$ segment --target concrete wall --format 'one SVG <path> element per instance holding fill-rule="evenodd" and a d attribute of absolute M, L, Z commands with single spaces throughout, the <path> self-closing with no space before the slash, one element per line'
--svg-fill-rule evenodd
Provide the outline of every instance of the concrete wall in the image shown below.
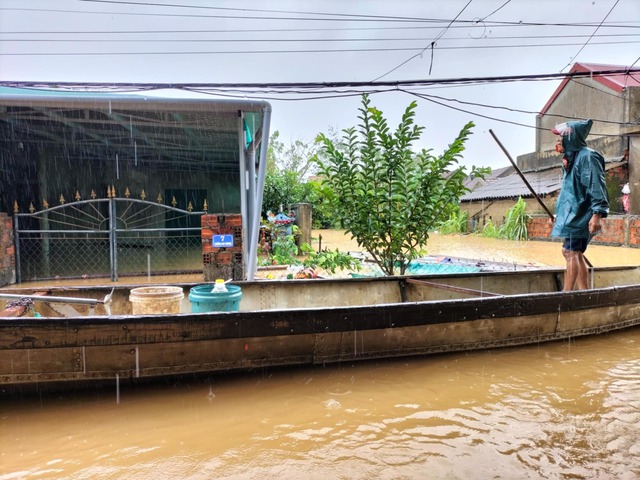
<path fill-rule="evenodd" d="M 532 170 L 539 170 L 550 167 L 556 167 L 561 164 L 562 156 L 553 150 L 557 136 L 550 134 L 555 138 L 551 146 L 551 150 L 538 151 L 518 156 L 517 161 L 518 167 L 524 172 Z M 622 137 L 606 137 L 592 138 L 591 134 L 586 141 L 589 147 L 601 153 L 608 158 L 620 157 L 624 155 L 627 148 L 626 139 Z"/>
<path fill-rule="evenodd" d="M 561 157 L 553 150 L 557 137 L 550 130 L 557 124 L 570 120 L 591 118 L 595 120 L 587 141 L 589 147 L 601 152 L 605 157 L 611 158 L 623 156 L 628 147 L 626 138 L 621 135 L 621 124 L 637 122 L 640 117 L 640 88 L 628 88 L 619 94 L 590 78 L 571 79 L 558 95 L 544 115 L 538 115 L 536 119 L 536 151 L 517 157 L 517 164 L 522 171 L 533 170 L 558 165 Z"/>
<path fill-rule="evenodd" d="M 615 122 L 609 123 L 594 121 L 590 135 L 590 141 L 603 134 L 616 135 L 620 133 L 620 124 L 628 121 L 628 89 L 619 94 L 596 81 L 588 78 L 571 79 L 558 95 L 545 114 L 537 117 L 536 124 L 538 131 L 536 146 L 536 151 L 553 150 L 556 137 L 550 130 L 557 124 L 573 119 L 584 119 L 589 118 Z M 620 154 L 605 152 L 605 156 L 615 156 Z"/>

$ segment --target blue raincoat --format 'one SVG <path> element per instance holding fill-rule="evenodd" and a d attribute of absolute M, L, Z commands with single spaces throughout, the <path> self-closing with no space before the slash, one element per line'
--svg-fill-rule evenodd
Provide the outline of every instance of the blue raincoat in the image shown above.
<path fill-rule="evenodd" d="M 561 138 L 568 164 L 564 171 L 561 191 L 556 204 L 556 215 L 555 224 L 552 231 L 552 236 L 556 237 L 589 238 L 589 221 L 594 213 L 599 213 L 603 218 L 607 216 L 609 211 L 609 204 L 604 172 L 604 159 L 601 154 L 587 147 L 586 140 L 592 125 L 592 120 L 567 122 L 568 132 Z"/>

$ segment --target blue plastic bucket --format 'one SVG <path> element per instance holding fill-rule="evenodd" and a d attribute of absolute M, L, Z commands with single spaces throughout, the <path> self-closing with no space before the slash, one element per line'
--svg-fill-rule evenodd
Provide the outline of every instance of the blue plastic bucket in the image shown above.
<path fill-rule="evenodd" d="M 216 312 L 226 312 L 239 311 L 239 306 L 242 295 L 241 287 L 233 285 L 226 285 L 228 292 L 212 292 L 213 286 L 212 284 L 193 286 L 190 290 L 189 297 L 193 313 Z"/>

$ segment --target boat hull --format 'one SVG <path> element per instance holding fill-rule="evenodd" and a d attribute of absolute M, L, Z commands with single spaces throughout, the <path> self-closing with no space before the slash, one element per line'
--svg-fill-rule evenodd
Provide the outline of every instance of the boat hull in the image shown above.
<path fill-rule="evenodd" d="M 604 333 L 640 325 L 640 283 L 604 287 L 577 292 L 547 291 L 555 286 L 558 273 L 549 271 L 536 274 L 454 276 L 436 279 L 424 277 L 375 280 L 249 282 L 241 284 L 248 307 L 238 312 L 185 313 L 169 315 L 93 315 L 68 318 L 9 318 L 0 320 L 0 385 L 8 386 L 118 379 L 139 379 L 176 375 L 291 365 L 308 365 L 473 350 L 531 344 Z M 636 282 L 637 269 L 623 273 L 612 270 L 600 273 L 600 284 L 615 281 L 620 277 Z M 344 305 L 324 306 L 338 291 Z M 507 287 L 522 290 L 527 285 L 526 293 L 499 292 Z M 96 295 L 100 291 L 94 287 L 75 294 Z M 273 308 L 276 303 L 287 304 L 286 308 Z M 484 289 L 469 288 L 481 283 Z"/>

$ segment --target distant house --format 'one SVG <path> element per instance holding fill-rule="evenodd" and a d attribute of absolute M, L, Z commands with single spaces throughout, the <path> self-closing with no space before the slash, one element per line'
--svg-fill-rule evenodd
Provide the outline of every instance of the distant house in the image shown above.
<path fill-rule="evenodd" d="M 539 203 L 533 196 L 519 175 L 511 168 L 511 174 L 505 177 L 498 178 L 468 193 L 461 198 L 461 210 L 468 214 L 470 229 L 474 230 L 482 227 L 490 221 L 495 225 L 501 225 L 505 218 L 507 211 L 512 208 L 517 200 L 522 197 L 526 205 L 526 211 L 530 214 L 545 213 Z M 559 166 L 544 168 L 540 170 L 531 170 L 524 172 L 529 183 L 549 210 L 553 212 L 562 181 L 562 171 Z M 608 183 L 615 183 L 616 187 L 621 182 L 620 177 L 624 178 L 628 166 L 624 156 L 611 159 L 606 159 L 605 169 L 607 173 Z M 612 209 L 612 213 L 622 213 L 616 212 Z"/>
<path fill-rule="evenodd" d="M 526 176 L 533 189 L 553 213 L 561 185 L 562 173 L 559 163 L 559 156 L 554 149 L 556 137 L 550 130 L 557 124 L 570 120 L 592 118 L 594 122 L 588 141 L 589 146 L 604 154 L 606 161 L 607 184 L 611 199 L 613 213 L 622 213 L 619 195 L 623 185 L 629 181 L 632 192 L 630 196 L 631 213 L 640 214 L 640 169 L 637 165 L 640 160 L 640 69 L 629 70 L 626 66 L 576 63 L 570 72 L 593 72 L 593 75 L 577 78 L 567 77 L 561 83 L 536 117 L 536 151 L 517 157 L 518 167 Z M 493 181 L 479 187 L 461 198 L 461 209 L 469 214 L 470 227 L 482 226 L 489 220 L 498 226 L 502 223 L 506 213 L 521 196 L 525 202 L 528 214 L 536 214 L 544 211 L 516 172 L 508 176 L 500 176 Z M 630 73 L 597 73 L 595 72 L 628 71 Z"/>

